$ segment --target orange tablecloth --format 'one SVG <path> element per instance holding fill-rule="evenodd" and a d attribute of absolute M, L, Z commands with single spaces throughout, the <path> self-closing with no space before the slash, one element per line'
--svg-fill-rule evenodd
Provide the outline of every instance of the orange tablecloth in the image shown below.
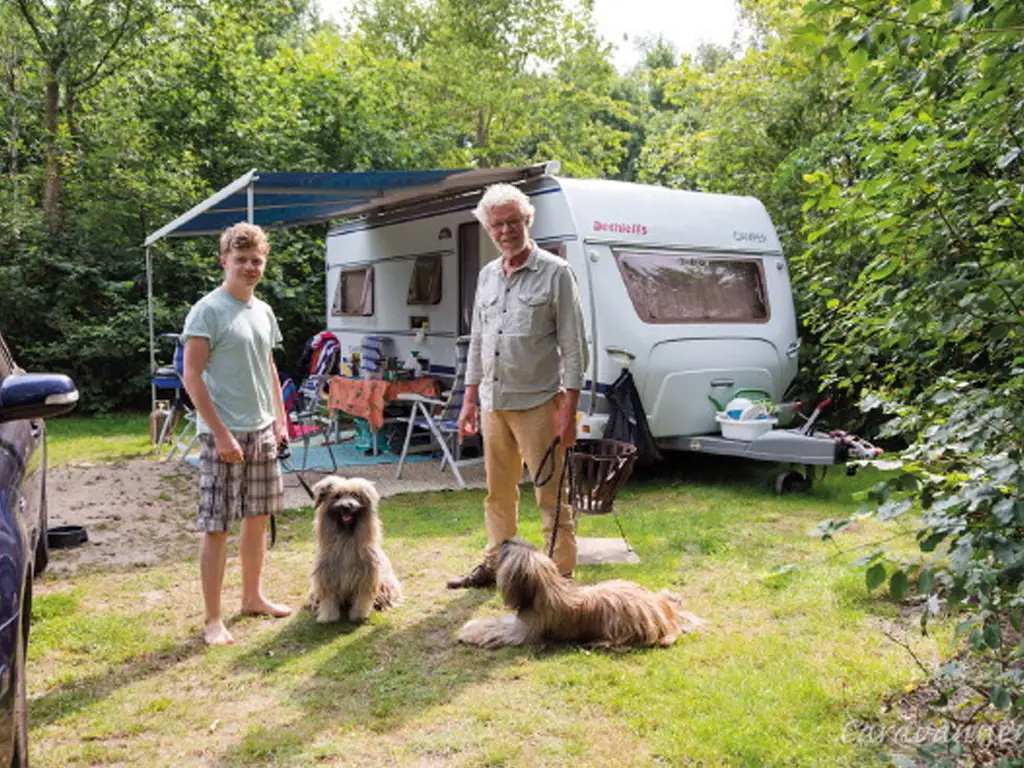
<path fill-rule="evenodd" d="M 366 419 L 373 431 L 379 430 L 384 424 L 384 408 L 387 402 L 396 399 L 399 394 L 414 393 L 430 397 L 437 397 L 439 392 L 438 380 L 431 377 L 417 377 L 411 380 L 391 381 L 336 376 L 331 378 L 329 385 L 328 407 L 332 410 L 338 410 Z"/>

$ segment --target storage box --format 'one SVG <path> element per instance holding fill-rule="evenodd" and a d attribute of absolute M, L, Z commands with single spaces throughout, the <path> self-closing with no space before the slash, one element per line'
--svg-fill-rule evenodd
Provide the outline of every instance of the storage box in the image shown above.
<path fill-rule="evenodd" d="M 727 439 L 746 441 L 751 441 L 772 430 L 779 421 L 774 417 L 745 420 L 736 420 L 723 413 L 718 413 L 716 417 L 722 436 Z"/>

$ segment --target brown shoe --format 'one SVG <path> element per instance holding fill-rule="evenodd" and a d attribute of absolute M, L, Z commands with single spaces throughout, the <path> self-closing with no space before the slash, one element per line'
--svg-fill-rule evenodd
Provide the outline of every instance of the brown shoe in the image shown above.
<path fill-rule="evenodd" d="M 451 589 L 470 588 L 480 588 L 489 587 L 495 585 L 495 571 L 485 563 L 483 563 L 474 568 L 468 575 L 451 579 L 447 581 L 447 587 Z"/>

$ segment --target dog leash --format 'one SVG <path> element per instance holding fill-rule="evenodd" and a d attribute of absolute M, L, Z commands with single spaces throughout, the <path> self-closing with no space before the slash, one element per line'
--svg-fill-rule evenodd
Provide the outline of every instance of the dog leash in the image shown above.
<path fill-rule="evenodd" d="M 533 479 L 534 487 L 542 487 L 552 480 L 556 463 L 556 451 L 560 441 L 560 437 L 556 436 L 546 451 L 538 467 Z M 559 523 L 562 503 L 563 491 L 566 481 L 568 468 L 570 463 L 569 449 L 566 449 L 557 489 L 555 514 L 548 554 L 548 558 L 553 558 Z M 548 474 L 541 480 L 541 475 L 546 468 Z"/>
<path fill-rule="evenodd" d="M 290 461 L 291 453 L 289 444 L 284 440 L 279 444 L 277 455 L 283 466 L 295 475 L 311 500 L 314 500 L 314 495 L 312 490 L 300 472 L 294 467 Z"/>
<path fill-rule="evenodd" d="M 311 499 L 314 500 L 314 495 L 310 487 L 300 472 L 294 466 L 290 461 L 291 453 L 288 441 L 281 441 L 277 447 L 277 457 L 284 468 L 294 474 Z M 271 538 L 270 546 L 273 547 L 276 540 L 276 522 L 275 515 L 271 514 L 270 518 Z"/>

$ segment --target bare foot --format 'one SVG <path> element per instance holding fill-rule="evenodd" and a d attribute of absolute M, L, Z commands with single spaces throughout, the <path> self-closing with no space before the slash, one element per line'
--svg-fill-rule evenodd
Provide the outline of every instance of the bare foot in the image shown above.
<path fill-rule="evenodd" d="M 205 628 L 203 633 L 204 641 L 209 645 L 228 645 L 234 643 L 234 638 L 227 629 L 222 620 L 216 620 L 208 623 Z"/>
<path fill-rule="evenodd" d="M 291 607 L 283 604 L 277 604 L 263 598 L 250 602 L 242 602 L 241 613 L 249 615 L 264 615 L 277 618 L 289 616 L 292 612 Z"/>

